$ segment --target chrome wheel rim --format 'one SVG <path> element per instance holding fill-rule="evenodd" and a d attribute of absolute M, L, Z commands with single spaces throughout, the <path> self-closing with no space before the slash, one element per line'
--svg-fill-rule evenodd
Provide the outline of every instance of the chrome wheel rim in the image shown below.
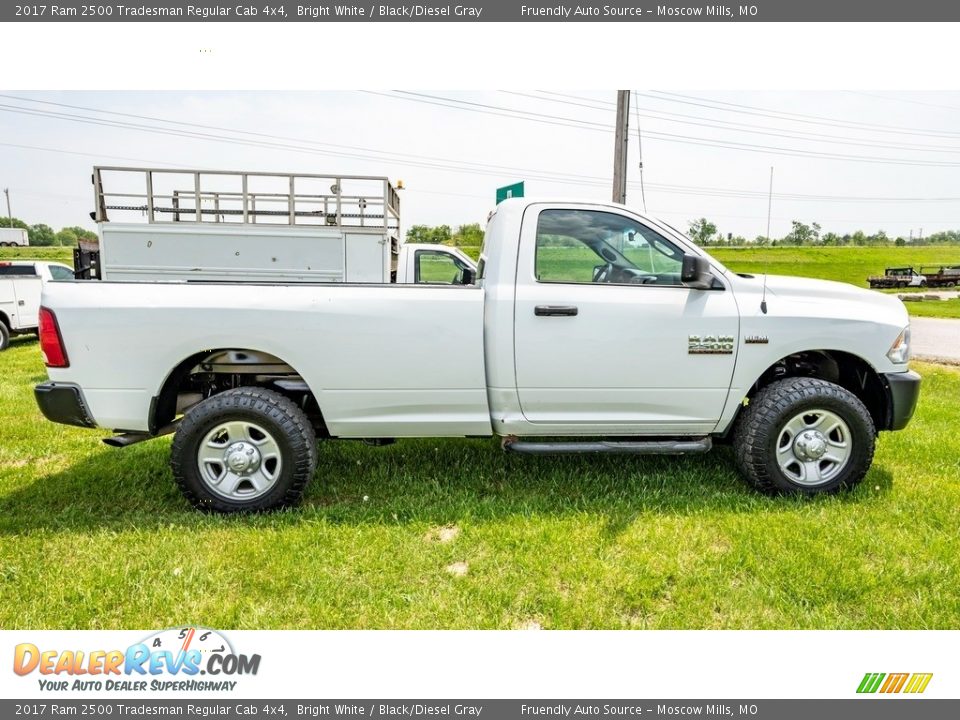
<path fill-rule="evenodd" d="M 852 453 L 852 436 L 847 423 L 836 413 L 821 409 L 810 409 L 797 414 L 784 425 L 779 434 L 776 451 L 778 465 L 786 477 L 794 483 L 805 486 L 817 486 L 830 482 L 847 466 Z"/>
<path fill-rule="evenodd" d="M 280 448 L 274 437 L 260 425 L 242 419 L 220 423 L 207 433 L 200 444 L 197 455 L 198 468 L 203 481 L 212 492 L 226 499 L 241 501 L 248 501 L 264 495 L 272 489 L 278 480 L 282 467 Z"/>

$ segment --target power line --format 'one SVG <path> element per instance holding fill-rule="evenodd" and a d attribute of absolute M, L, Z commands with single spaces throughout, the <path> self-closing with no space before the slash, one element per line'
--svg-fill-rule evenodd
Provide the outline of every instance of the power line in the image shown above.
<path fill-rule="evenodd" d="M 746 151 L 769 153 L 797 157 L 804 157 L 866 163 L 926 167 L 960 167 L 960 162 L 954 162 L 846 154 L 758 144 L 708 138 L 672 133 L 655 132 L 649 131 L 646 135 L 663 141 Z M 460 107 L 454 103 L 466 102 L 450 98 L 437 98 L 445 101 L 447 104 L 415 97 L 405 97 L 383 93 L 371 93 L 386 97 L 441 106 L 453 109 L 475 112 L 549 124 L 558 124 L 542 120 L 536 117 L 525 117 L 521 115 L 505 115 L 499 112 L 480 109 L 472 107 Z M 580 129 L 608 132 L 613 131 L 600 127 L 584 127 Z M 500 108 L 510 112 L 523 113 L 509 108 Z M 498 107 L 486 105 L 484 107 Z"/>
<path fill-rule="evenodd" d="M 653 91 L 641 94 L 651 99 L 695 106 L 722 112 L 730 112 L 771 118 L 777 120 L 851 129 L 870 130 L 883 133 L 950 138 L 960 138 L 960 132 L 945 130 L 944 131 L 886 125 L 777 110 L 748 105 L 661 91 Z M 591 103 L 609 105 L 609 102 L 580 96 L 541 90 L 540 93 Z M 718 105 L 727 106 L 740 109 L 729 109 Z"/>
<path fill-rule="evenodd" d="M 647 108 L 643 113 L 644 118 L 702 127 L 754 134 L 758 134 L 799 140 L 808 138 L 815 142 L 885 149 L 894 149 L 912 151 L 960 153 L 960 147 L 911 143 L 872 142 L 846 136 L 796 130 L 786 130 L 776 127 L 685 114 Z M 510 91 L 501 91 L 516 95 L 551 102 L 583 107 L 609 113 L 608 109 L 560 99 L 535 96 L 530 94 Z M 638 96 L 644 94 L 635 90 L 633 95 Z M 636 106 L 639 112 L 639 102 Z"/>
<path fill-rule="evenodd" d="M 794 201 L 855 203 L 881 203 L 885 204 L 902 203 L 947 203 L 960 202 L 960 197 L 941 196 L 927 197 L 910 197 L 882 196 L 878 197 L 791 193 L 775 193 L 774 198 L 783 200 Z M 672 194 L 739 199 L 758 199 L 767 197 L 767 192 L 758 190 L 720 188 L 705 186 L 691 186 L 663 183 L 648 183 L 647 187 L 655 191 Z M 168 161 L 105 154 L 21 144 L 0 142 L 0 146 L 31 150 L 96 158 L 101 160 L 109 159 L 149 164 L 164 167 L 182 167 L 184 163 L 172 163 Z M 601 187 L 607 185 L 608 179 L 597 176 L 579 176 L 579 180 L 566 180 L 551 178 L 534 178 L 543 182 Z M 426 190 L 408 187 L 407 190 L 415 190 L 419 192 L 427 192 Z M 629 183 L 636 186 L 640 183 Z M 213 168 L 197 168 L 201 170 Z"/>
<path fill-rule="evenodd" d="M 778 119 L 791 119 L 792 121 L 840 127 L 854 127 L 862 129 L 871 129 L 876 132 L 955 138 L 960 136 L 960 132 L 932 130 L 846 120 L 821 116 L 774 110 L 748 105 L 661 91 L 653 91 L 652 98 L 711 108 L 715 110 L 724 110 L 723 107 L 710 107 L 718 105 L 740 109 L 725 111 L 770 117 L 782 116 Z"/>
<path fill-rule="evenodd" d="M 960 111 L 960 107 L 956 106 L 944 105 L 903 98 L 896 98 L 863 91 L 845 91 L 846 93 L 885 100 L 891 102 L 897 102 L 943 109 L 956 111 Z"/>

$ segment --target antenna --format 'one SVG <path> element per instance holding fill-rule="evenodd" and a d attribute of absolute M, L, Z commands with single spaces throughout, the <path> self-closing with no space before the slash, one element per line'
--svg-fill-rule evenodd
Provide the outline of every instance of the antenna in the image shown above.
<path fill-rule="evenodd" d="M 643 176 L 642 134 L 641 131 L 639 111 L 639 103 L 636 99 L 638 96 L 638 91 L 635 91 L 633 97 L 638 139 L 638 158 L 639 176 L 642 205 L 645 214 L 647 210 L 645 198 L 645 192 Z"/>
<path fill-rule="evenodd" d="M 770 174 L 768 201 L 767 234 L 766 232 L 767 243 L 771 243 L 770 233 L 772 202 L 773 176 L 774 169 L 771 165 Z M 767 314 L 766 292 L 767 288 L 767 275 L 768 277 L 767 266 L 764 270 L 762 297 L 760 307 L 762 313 Z"/>

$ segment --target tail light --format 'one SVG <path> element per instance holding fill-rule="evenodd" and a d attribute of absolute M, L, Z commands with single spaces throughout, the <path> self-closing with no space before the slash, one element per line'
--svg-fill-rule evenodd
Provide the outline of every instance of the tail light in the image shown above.
<path fill-rule="evenodd" d="M 39 337 L 41 352 L 45 366 L 53 368 L 64 368 L 69 367 L 69 362 L 55 315 L 49 308 L 41 307 L 39 311 Z"/>

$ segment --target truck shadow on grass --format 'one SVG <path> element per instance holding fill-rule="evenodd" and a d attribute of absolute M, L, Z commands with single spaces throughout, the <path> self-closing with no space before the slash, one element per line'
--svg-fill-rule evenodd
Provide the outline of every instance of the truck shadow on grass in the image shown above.
<path fill-rule="evenodd" d="M 616 535 L 640 516 L 792 512 L 815 503 L 860 503 L 893 488 L 892 474 L 876 465 L 857 491 L 816 499 L 766 497 L 752 490 L 736 473 L 729 450 L 720 447 L 705 456 L 673 457 L 603 456 L 523 457 L 504 454 L 493 440 L 408 440 L 378 449 L 356 442 L 321 443 L 318 470 L 300 506 L 283 511 L 250 516 L 214 516 L 195 511 L 180 495 L 168 466 L 169 440 L 157 440 L 121 450 L 83 446 L 89 455 L 63 471 L 35 477 L 0 498 L 0 535 L 15 535 L 29 531 L 145 529 L 158 526 L 196 528 L 237 523 L 275 528 L 318 521 L 347 525 L 448 524 L 493 521 L 512 516 L 547 517 L 586 513 L 604 516 L 607 534 Z"/>

